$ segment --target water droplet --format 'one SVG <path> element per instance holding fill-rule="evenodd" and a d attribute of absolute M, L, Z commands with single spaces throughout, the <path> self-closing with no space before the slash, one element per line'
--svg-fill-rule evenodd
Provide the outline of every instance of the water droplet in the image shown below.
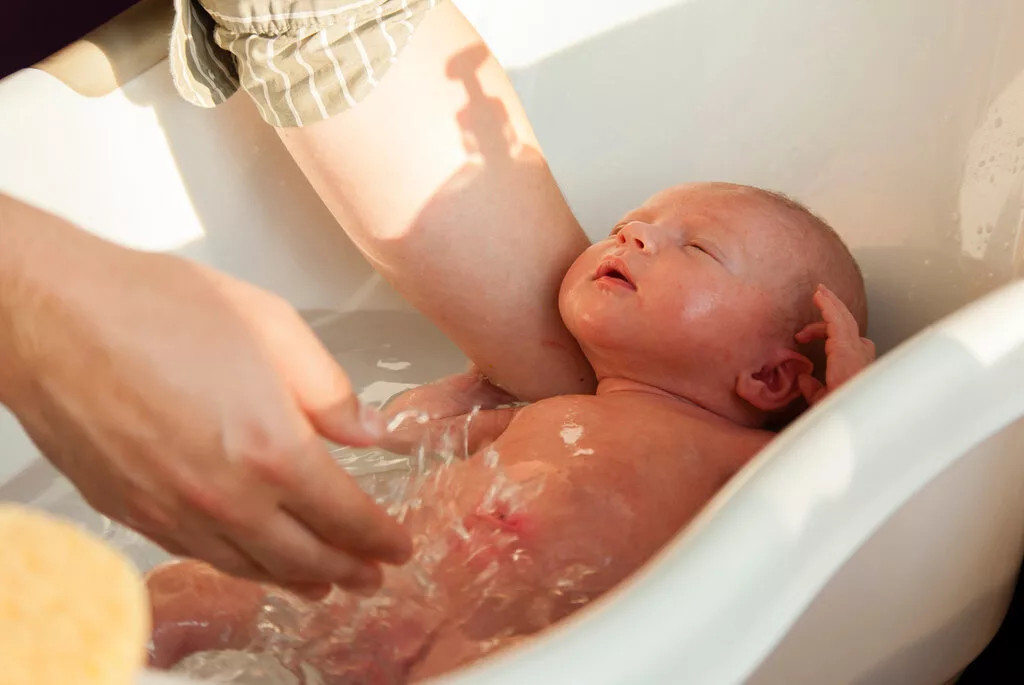
<path fill-rule="evenodd" d="M 983 226 L 979 225 L 976 230 L 977 234 L 980 235 L 983 233 Z"/>
<path fill-rule="evenodd" d="M 981 168 L 983 168 L 986 164 L 986 160 L 980 160 L 978 163 L 978 167 Z"/>
<path fill-rule="evenodd" d="M 987 226 L 986 224 L 985 231 L 987 233 L 991 233 L 993 230 L 993 226 L 992 224 L 988 224 Z"/>
<path fill-rule="evenodd" d="M 989 180 L 991 184 L 994 184 L 995 180 L 995 176 L 991 174 Z"/>
<path fill-rule="evenodd" d="M 1005 250 L 1009 250 L 1011 245 L 1009 241 L 1008 241 L 1003 244 L 1003 249 Z"/>
<path fill-rule="evenodd" d="M 924 265 L 927 266 L 928 266 L 931 264 L 931 260 L 929 259 L 925 259 L 924 261 Z"/>
<path fill-rule="evenodd" d="M 995 161 L 996 157 L 997 156 L 994 155 L 990 156 L 989 160 L 988 160 L 990 163 Z"/>
<path fill-rule="evenodd" d="M 1001 117 L 997 117 L 994 122 L 995 127 L 998 128 L 1002 126 L 1003 120 Z"/>
<path fill-rule="evenodd" d="M 955 222 L 959 222 L 961 217 L 960 213 L 956 211 L 954 211 L 951 216 L 952 221 Z"/>
<path fill-rule="evenodd" d="M 1021 147 L 1024 146 L 1024 136 L 1017 138 L 1016 143 L 1017 147 Z"/>

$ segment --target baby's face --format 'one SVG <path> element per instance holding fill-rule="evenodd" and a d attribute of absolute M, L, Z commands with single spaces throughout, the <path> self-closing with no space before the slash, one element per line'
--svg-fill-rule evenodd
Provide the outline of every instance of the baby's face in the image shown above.
<path fill-rule="evenodd" d="M 559 310 L 600 377 L 627 377 L 671 390 L 673 378 L 699 379 L 711 389 L 723 390 L 769 346 L 779 344 L 780 307 L 802 259 L 799 244 L 780 225 L 762 199 L 739 188 L 712 184 L 691 184 L 660 192 L 639 208 L 627 214 L 606 239 L 591 246 L 574 262 L 562 283 Z"/>

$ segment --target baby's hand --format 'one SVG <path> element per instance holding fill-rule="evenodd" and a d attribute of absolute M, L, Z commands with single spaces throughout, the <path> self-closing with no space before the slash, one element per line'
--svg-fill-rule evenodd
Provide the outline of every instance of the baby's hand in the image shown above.
<path fill-rule="evenodd" d="M 492 409 L 501 405 L 517 402 L 516 398 L 490 382 L 474 365 L 468 371 L 438 380 L 407 391 L 391 399 L 382 409 L 388 422 L 401 413 L 408 411 L 418 412 L 433 420 L 465 415 L 477 407 L 484 409 Z"/>
<path fill-rule="evenodd" d="M 826 382 L 824 386 L 811 375 L 801 376 L 798 381 L 801 392 L 809 405 L 815 404 L 869 365 L 875 358 L 875 344 L 870 340 L 860 336 L 858 324 L 846 306 L 836 295 L 823 285 L 819 285 L 812 300 L 822 314 L 824 321 L 810 324 L 795 335 L 797 343 L 804 344 L 825 338 L 826 366 Z"/>
<path fill-rule="evenodd" d="M 382 448 L 401 454 L 414 454 L 422 445 L 434 452 L 443 443 L 456 450 L 457 456 L 466 457 L 496 439 L 505 429 L 515 412 L 513 408 L 499 408 L 503 405 L 515 403 L 516 398 L 494 385 L 472 366 L 468 372 L 451 376 L 407 391 L 389 401 L 383 409 L 389 428 L 379 443 Z M 480 410 L 470 421 L 469 416 L 474 409 Z"/>

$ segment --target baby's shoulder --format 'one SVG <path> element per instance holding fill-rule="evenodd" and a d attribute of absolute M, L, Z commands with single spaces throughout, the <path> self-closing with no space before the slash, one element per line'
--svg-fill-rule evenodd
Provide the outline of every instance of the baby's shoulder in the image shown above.
<path fill-rule="evenodd" d="M 577 415 L 581 412 L 589 413 L 602 410 L 606 404 L 602 402 L 600 397 L 592 395 L 559 395 L 540 400 L 520 407 L 517 412 L 517 419 L 522 420 L 538 419 L 572 415 Z"/>

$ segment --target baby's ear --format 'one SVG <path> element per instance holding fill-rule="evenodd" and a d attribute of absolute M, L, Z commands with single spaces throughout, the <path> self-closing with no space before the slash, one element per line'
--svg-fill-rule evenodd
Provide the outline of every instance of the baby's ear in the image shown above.
<path fill-rule="evenodd" d="M 799 377 L 813 373 L 814 367 L 810 359 L 794 350 L 786 348 L 778 348 L 770 354 L 766 363 L 759 369 L 752 369 L 741 374 L 736 383 L 736 394 L 756 408 L 768 412 L 775 412 L 785 408 L 801 395 Z"/>

